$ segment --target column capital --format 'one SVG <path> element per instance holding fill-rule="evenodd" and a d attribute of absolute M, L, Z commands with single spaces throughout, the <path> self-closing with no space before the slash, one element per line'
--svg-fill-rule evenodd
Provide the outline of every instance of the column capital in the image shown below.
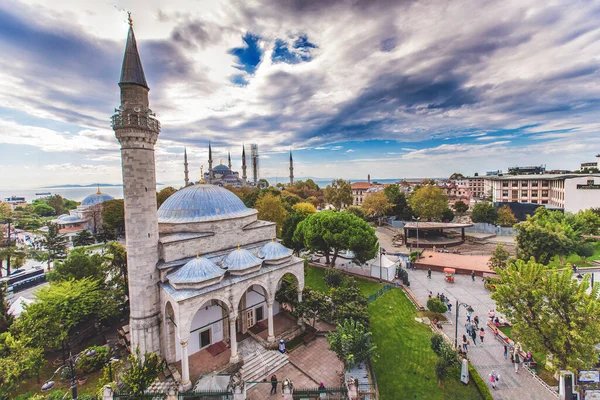
<path fill-rule="evenodd" d="M 271 308 L 272 308 L 274 304 L 274 300 L 269 300 L 266 302 L 268 307 Z"/>
<path fill-rule="evenodd" d="M 237 319 L 237 315 L 235 314 L 229 314 L 228 320 L 229 318 L 229 324 L 231 325 L 235 325 Z"/>
<path fill-rule="evenodd" d="M 180 345 L 183 347 L 187 347 L 188 345 L 188 339 L 184 339 L 180 341 Z"/>

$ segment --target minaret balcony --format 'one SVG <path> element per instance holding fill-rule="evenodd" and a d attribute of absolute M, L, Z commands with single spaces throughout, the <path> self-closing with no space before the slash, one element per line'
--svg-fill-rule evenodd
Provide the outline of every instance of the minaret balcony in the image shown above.
<path fill-rule="evenodd" d="M 119 111 L 111 117 L 111 124 L 113 129 L 115 130 L 123 128 L 129 128 L 140 129 L 154 132 L 158 134 L 160 133 L 161 126 L 159 121 L 148 113 L 138 112 Z"/>

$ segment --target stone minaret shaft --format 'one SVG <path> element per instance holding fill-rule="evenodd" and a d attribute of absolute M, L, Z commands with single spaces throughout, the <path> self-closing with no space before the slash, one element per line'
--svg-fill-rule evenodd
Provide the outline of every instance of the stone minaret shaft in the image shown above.
<path fill-rule="evenodd" d="M 209 179 L 208 183 L 211 184 L 213 181 L 213 173 L 212 162 L 213 164 L 212 157 L 212 151 L 210 141 L 209 143 L 209 157 L 208 161 L 209 165 Z"/>
<path fill-rule="evenodd" d="M 289 167 L 290 175 L 289 174 L 290 180 L 290 185 L 293 185 L 294 183 L 294 176 L 293 169 L 294 171 L 293 162 L 292 153 L 290 149 Z"/>
<path fill-rule="evenodd" d="M 186 188 L 189 184 L 189 175 L 188 164 L 187 151 L 185 147 L 184 150 L 184 176 L 185 186 Z"/>
<path fill-rule="evenodd" d="M 245 183 L 247 180 L 246 167 L 247 169 L 246 162 L 245 147 L 243 144 L 242 157 L 242 178 Z"/>
<path fill-rule="evenodd" d="M 160 307 L 159 302 L 158 271 L 156 267 L 158 260 L 158 232 L 154 146 L 160 133 L 160 123 L 149 108 L 148 89 L 130 18 L 130 23 L 119 85 L 121 92 L 121 105 L 112 118 L 112 127 L 121 146 L 127 258 L 128 266 L 130 310 L 130 325 L 132 349 L 139 347 L 141 354 L 160 351 L 159 326 Z"/>

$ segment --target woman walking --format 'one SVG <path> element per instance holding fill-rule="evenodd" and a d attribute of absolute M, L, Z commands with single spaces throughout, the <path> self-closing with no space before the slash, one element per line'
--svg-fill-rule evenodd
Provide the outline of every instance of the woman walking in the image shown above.
<path fill-rule="evenodd" d="M 494 371 L 493 369 L 489 375 L 489 379 L 494 390 L 495 388 L 496 390 L 496 383 L 497 381 L 495 369 Z"/>
<path fill-rule="evenodd" d="M 475 329 L 478 329 L 479 327 L 479 321 L 480 323 L 478 316 L 475 316 L 473 321 L 475 325 Z"/>
<path fill-rule="evenodd" d="M 504 358 L 507 359 L 508 357 L 508 348 L 506 344 L 504 344 Z"/>
<path fill-rule="evenodd" d="M 465 354 L 468 350 L 468 341 L 466 336 L 464 334 L 462 340 L 463 347 Z"/>
<path fill-rule="evenodd" d="M 473 340 L 473 342 L 476 346 L 477 331 L 475 329 L 471 329 L 471 336 Z"/>
<path fill-rule="evenodd" d="M 519 374 L 518 373 L 520 361 L 520 357 L 519 353 L 515 348 L 514 357 L 515 373 Z"/>
<path fill-rule="evenodd" d="M 485 333 L 484 328 L 480 328 L 479 335 L 482 345 L 484 341 L 484 339 Z"/>

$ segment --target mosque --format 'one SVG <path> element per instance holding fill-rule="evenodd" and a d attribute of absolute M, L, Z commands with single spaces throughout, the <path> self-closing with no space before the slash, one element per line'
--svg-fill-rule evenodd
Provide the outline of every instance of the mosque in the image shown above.
<path fill-rule="evenodd" d="M 130 330 L 132 349 L 138 347 L 141 352 L 158 352 L 171 364 L 180 362 L 181 384 L 185 390 L 191 388 L 190 361 L 203 362 L 210 368 L 218 365 L 210 357 L 221 349 L 229 356 L 226 362 L 237 363 L 244 354 L 238 354 L 238 340 L 257 337 L 262 333 L 265 338 L 262 344 L 274 344 L 279 338 L 278 321 L 284 321 L 282 311 L 275 299 L 275 294 L 285 275 L 296 281 L 300 302 L 304 285 L 304 262 L 275 240 L 275 223 L 258 220 L 256 210 L 247 208 L 231 191 L 214 184 L 190 184 L 170 196 L 157 211 L 154 147 L 162 126 L 149 106 L 147 85 L 130 18 L 130 23 L 119 85 L 121 94 L 121 104 L 112 117 L 112 125 L 121 148 L 125 212 L 126 244 L 128 260 L 130 308 Z M 227 178 L 230 166 L 219 179 Z M 301 322 L 293 321 L 296 330 Z"/>

